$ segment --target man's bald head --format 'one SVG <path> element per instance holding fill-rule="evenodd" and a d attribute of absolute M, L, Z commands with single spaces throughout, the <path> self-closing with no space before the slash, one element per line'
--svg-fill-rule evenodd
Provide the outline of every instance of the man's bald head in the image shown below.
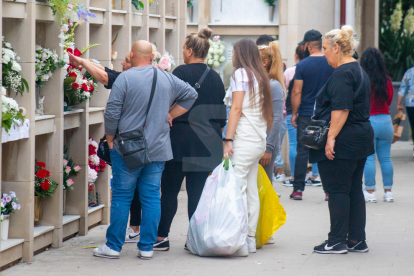
<path fill-rule="evenodd" d="M 147 41 L 143 40 L 139 40 L 134 43 L 131 49 L 131 58 L 132 66 L 135 67 L 145 66 L 151 64 L 151 62 L 153 58 L 154 57 L 151 43 Z"/>

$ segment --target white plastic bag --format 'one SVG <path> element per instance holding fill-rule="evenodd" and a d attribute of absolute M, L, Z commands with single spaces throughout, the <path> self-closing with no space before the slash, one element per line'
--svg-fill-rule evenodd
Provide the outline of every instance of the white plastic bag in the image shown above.
<path fill-rule="evenodd" d="M 201 256 L 225 256 L 233 254 L 245 244 L 247 235 L 247 216 L 241 192 L 241 180 L 235 175 L 231 161 L 228 159 L 215 168 L 212 174 L 207 178 L 200 201 L 194 214 L 191 218 L 187 238 L 187 245 L 189 249 L 193 254 Z M 224 165 L 229 168 L 227 171 Z"/>

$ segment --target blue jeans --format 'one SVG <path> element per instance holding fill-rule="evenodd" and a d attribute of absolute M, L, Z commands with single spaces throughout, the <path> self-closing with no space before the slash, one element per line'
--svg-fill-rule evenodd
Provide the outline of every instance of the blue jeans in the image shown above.
<path fill-rule="evenodd" d="M 375 190 L 375 186 L 376 184 L 375 180 L 376 170 L 375 160 L 377 155 L 380 165 L 382 174 L 383 182 L 383 189 L 392 189 L 393 183 L 393 166 L 391 158 L 391 146 L 393 138 L 394 133 L 391 116 L 386 114 L 382 114 L 378 115 L 372 115 L 370 118 L 371 124 L 374 130 L 374 144 L 376 153 L 368 157 L 366 163 L 364 170 L 365 180 L 365 190 Z"/>
<path fill-rule="evenodd" d="M 287 115 L 286 118 L 287 126 L 289 141 L 289 158 L 291 173 L 292 177 L 294 174 L 295 161 L 297 152 L 297 130 L 296 128 L 292 126 L 291 121 L 292 115 Z M 315 164 L 312 164 L 312 175 L 316 176 L 320 174 L 318 168 L 317 163 L 313 163 Z"/>
<path fill-rule="evenodd" d="M 282 145 L 283 139 L 287 129 L 286 121 L 285 119 L 282 123 L 280 131 L 280 144 L 279 151 L 276 157 L 275 162 L 277 168 L 283 168 L 283 163 L 284 163 L 282 155 Z"/>
<path fill-rule="evenodd" d="M 107 240 L 106 245 L 113 250 L 120 252 L 125 241 L 125 236 L 131 203 L 133 199 L 136 187 L 138 186 L 142 209 L 141 236 L 138 244 L 138 248 L 143 251 L 152 251 L 154 242 L 156 244 L 158 226 L 161 212 L 160 203 L 160 182 L 165 162 L 153 162 L 150 164 L 131 171 L 130 172 L 119 153 L 111 149 L 112 171 L 113 175 L 112 186 L 112 196 L 110 225 L 107 230 L 106 236 Z"/>

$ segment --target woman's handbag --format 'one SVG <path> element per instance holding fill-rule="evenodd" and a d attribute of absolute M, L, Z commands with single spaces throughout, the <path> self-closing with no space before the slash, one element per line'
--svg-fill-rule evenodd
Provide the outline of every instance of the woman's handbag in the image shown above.
<path fill-rule="evenodd" d="M 98 157 L 109 165 L 112 166 L 111 162 L 110 151 L 106 138 L 106 135 L 104 135 L 100 140 L 97 152 Z"/>
<path fill-rule="evenodd" d="M 152 103 L 157 81 L 157 69 L 153 68 L 154 73 L 150 97 L 147 109 L 146 111 L 144 125 L 138 129 L 133 131 L 122 133 L 116 134 L 116 138 L 114 141 L 114 148 L 122 157 L 122 158 L 129 170 L 133 170 L 151 163 L 149 156 L 146 138 L 145 133 L 147 117 Z"/>
<path fill-rule="evenodd" d="M 301 143 L 302 143 L 307 147 L 318 150 L 323 149 L 325 146 L 327 141 L 327 137 L 329 132 L 330 123 L 328 123 L 324 120 L 315 120 L 314 121 L 313 116 L 309 125 L 305 130 L 303 135 L 300 139 Z"/>

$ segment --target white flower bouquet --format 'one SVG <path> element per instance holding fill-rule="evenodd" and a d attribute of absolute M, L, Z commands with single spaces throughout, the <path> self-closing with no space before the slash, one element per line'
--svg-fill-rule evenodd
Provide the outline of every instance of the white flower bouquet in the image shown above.
<path fill-rule="evenodd" d="M 35 65 L 36 71 L 36 86 L 40 87 L 44 86 L 47 81 L 53 76 L 53 71 L 57 69 L 58 66 L 62 68 L 65 64 L 64 60 L 59 61 L 59 58 L 54 49 L 53 51 L 43 48 L 39 45 L 36 45 L 36 61 Z"/>
<path fill-rule="evenodd" d="M 22 77 L 20 73 L 22 69 L 19 63 L 17 61 L 21 59 L 15 52 L 10 43 L 4 41 L 4 35 L 2 38 L 2 81 L 4 87 L 22 95 L 25 89 L 29 93 L 29 86 L 27 81 Z"/>
<path fill-rule="evenodd" d="M 2 128 L 3 128 L 8 132 L 13 125 L 19 126 L 19 121 L 24 122 L 25 118 L 19 111 L 19 107 L 16 101 L 13 99 L 6 96 L 6 90 L 3 86 L 1 87 L 2 93 Z"/>
<path fill-rule="evenodd" d="M 220 40 L 220 36 L 214 36 L 214 37 L 210 42 L 210 47 L 206 60 L 207 63 L 210 67 L 217 68 L 226 60 L 225 55 L 225 47 L 224 43 Z"/>

